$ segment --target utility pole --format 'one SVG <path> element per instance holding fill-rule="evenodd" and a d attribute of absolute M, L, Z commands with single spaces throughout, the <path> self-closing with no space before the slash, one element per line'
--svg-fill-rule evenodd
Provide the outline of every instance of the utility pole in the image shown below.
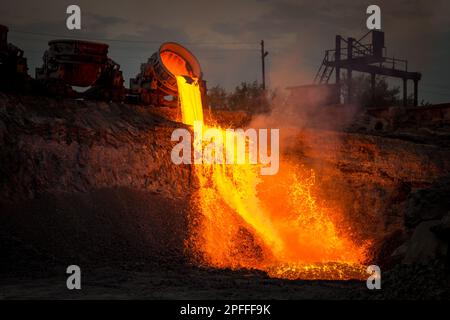
<path fill-rule="evenodd" d="M 261 40 L 261 51 L 262 69 L 262 87 L 264 91 L 266 89 L 265 78 L 265 59 L 268 54 L 268 53 L 264 48 L 264 40 Z"/>

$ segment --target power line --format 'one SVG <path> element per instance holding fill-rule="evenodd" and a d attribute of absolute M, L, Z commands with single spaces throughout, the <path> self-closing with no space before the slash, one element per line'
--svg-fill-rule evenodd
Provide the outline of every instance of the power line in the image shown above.
<path fill-rule="evenodd" d="M 38 41 L 38 39 L 32 38 L 24 38 L 23 35 L 28 35 L 42 37 L 64 38 L 75 39 L 80 39 L 95 41 L 114 42 L 128 44 L 132 43 L 137 44 L 160 44 L 166 42 L 165 40 L 132 40 L 95 37 L 86 37 L 83 35 L 65 35 L 40 32 L 35 32 L 23 30 L 10 30 L 10 33 L 19 35 L 22 40 L 29 41 Z M 215 42 L 187 41 L 189 42 L 179 41 L 182 43 L 191 46 L 201 46 L 206 47 L 207 50 L 219 50 L 223 52 L 230 51 L 260 51 L 256 46 L 260 44 L 257 42 L 229 42 L 221 41 Z M 420 86 L 437 90 L 450 90 L 450 88 L 444 85 L 426 82 Z M 235 46 L 242 45 L 247 46 L 254 45 L 256 48 L 219 48 L 207 47 L 209 46 L 221 46 L 219 45 L 228 46 Z M 427 90 L 420 90 L 422 91 L 431 94 L 450 97 L 450 92 L 447 93 Z M 143 57 L 115 54 L 112 55 L 116 56 L 120 56 L 132 59 L 142 59 L 144 60 L 149 57 Z M 205 60 L 226 60 L 226 57 L 201 57 Z M 33 52 L 33 50 L 27 50 L 27 52 Z M 311 62 L 307 65 L 313 66 Z M 200 48 L 196 50 L 202 50 Z M 40 52 L 34 51 L 34 52 L 38 53 Z M 279 52 L 275 52 L 276 55 Z"/>
<path fill-rule="evenodd" d="M 196 51 L 205 51 L 203 52 L 212 51 L 216 52 L 218 51 L 226 53 L 227 52 L 257 52 L 258 50 L 255 46 L 255 48 L 223 47 L 216 47 L 203 45 L 203 46 L 197 45 L 199 46 L 194 46 Z M 41 39 L 24 37 L 21 35 L 16 35 L 15 37 L 17 41 L 24 42 L 31 42 L 42 41 Z M 116 43 L 120 45 L 110 48 L 113 49 L 119 50 L 124 48 L 129 49 L 130 43 L 122 42 L 118 42 L 122 40 L 117 40 Z M 90 41 L 102 41 L 107 42 L 106 40 L 100 39 L 89 38 Z M 76 39 L 80 40 L 84 38 L 81 37 L 76 37 L 71 38 L 72 39 Z M 155 42 L 159 45 L 168 41 L 164 41 L 160 42 Z M 179 41 L 182 44 L 189 45 L 181 41 Z M 146 47 L 141 47 L 142 50 L 146 49 Z M 65 37 L 60 36 L 61 39 Z M 122 44 L 124 46 L 119 46 Z M 86 40 L 88 39 L 83 39 Z M 150 43 L 145 43 L 148 44 Z"/>
<path fill-rule="evenodd" d="M 81 38 L 86 40 L 101 41 L 115 42 L 130 43 L 158 44 L 165 42 L 165 40 L 131 40 L 119 39 L 96 37 L 87 37 L 83 35 L 76 35 L 78 36 L 70 35 L 66 35 L 47 33 L 33 32 L 29 31 L 17 30 L 11 30 L 10 33 L 25 34 L 37 36 L 53 37 L 77 39 Z M 258 45 L 258 42 L 224 42 L 226 41 L 218 42 L 205 42 L 179 41 L 189 45 L 195 46 L 222 45 Z"/>

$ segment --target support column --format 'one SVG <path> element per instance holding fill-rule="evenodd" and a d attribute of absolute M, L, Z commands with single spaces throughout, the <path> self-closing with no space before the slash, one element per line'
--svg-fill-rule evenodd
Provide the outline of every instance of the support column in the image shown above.
<path fill-rule="evenodd" d="M 336 102 L 337 100 L 340 104 L 341 96 L 340 75 L 340 70 L 341 50 L 341 37 L 340 35 L 336 35 L 335 42 L 335 70 L 335 74 L 336 80 L 335 82 L 337 87 L 336 91 L 337 97 Z"/>
<path fill-rule="evenodd" d="M 406 107 L 407 105 L 407 79 L 405 78 L 403 78 L 403 106 Z"/>
<path fill-rule="evenodd" d="M 418 80 L 415 79 L 414 82 L 414 106 L 418 106 Z"/>
<path fill-rule="evenodd" d="M 352 62 L 352 51 L 354 38 L 348 38 L 347 49 L 347 58 L 349 65 L 349 66 L 347 70 L 347 103 L 350 104 L 352 103 L 352 70 L 351 66 Z"/>
<path fill-rule="evenodd" d="M 376 75 L 375 73 L 371 73 L 371 90 L 372 104 L 375 105 L 375 93 L 376 79 Z"/>

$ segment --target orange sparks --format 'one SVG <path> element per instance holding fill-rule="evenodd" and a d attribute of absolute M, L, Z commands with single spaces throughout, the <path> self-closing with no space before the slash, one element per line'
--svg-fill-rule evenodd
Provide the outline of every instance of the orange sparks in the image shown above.
<path fill-rule="evenodd" d="M 315 182 L 315 175 L 313 171 L 284 160 L 276 176 L 259 176 L 258 165 L 250 164 L 195 164 L 195 173 L 200 186 L 194 197 L 193 202 L 199 213 L 194 224 L 195 228 L 190 239 L 193 248 L 202 262 L 213 267 L 226 268 L 242 268 L 259 269 L 267 272 L 270 276 L 292 279 L 338 279 L 361 278 L 365 277 L 365 269 L 360 263 L 364 260 L 366 244 L 357 246 L 353 241 L 339 211 L 317 202 L 312 190 Z M 202 106 L 197 79 L 190 80 L 182 76 L 177 76 L 177 80 L 182 114 L 184 123 L 190 125 L 197 121 L 203 121 Z"/>

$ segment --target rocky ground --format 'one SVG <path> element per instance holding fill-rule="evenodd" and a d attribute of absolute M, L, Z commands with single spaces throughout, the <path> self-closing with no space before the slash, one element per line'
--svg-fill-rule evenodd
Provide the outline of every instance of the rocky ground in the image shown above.
<path fill-rule="evenodd" d="M 45 270 L 35 266 L 27 258 L 27 268 L 1 274 L 1 282 L 0 299 L 203 299 L 256 299 L 359 300 L 446 300 L 450 299 L 450 278 L 448 272 L 437 266 L 401 266 L 382 274 L 381 290 L 368 290 L 365 282 L 353 280 L 343 281 L 316 281 L 272 279 L 260 271 L 244 270 L 234 271 L 197 267 L 177 261 L 165 262 L 111 263 L 107 266 L 83 267 L 81 290 L 67 290 L 65 267 L 45 260 Z"/>
<path fill-rule="evenodd" d="M 285 150 L 285 156 L 315 168 L 320 197 L 345 208 L 348 218 L 360 231 L 361 240 L 374 239 L 372 262 L 382 267 L 382 291 L 369 291 L 362 281 L 292 281 L 269 278 L 261 272 L 249 270 L 216 270 L 191 265 L 184 243 L 188 232 L 189 198 L 197 185 L 189 166 L 174 166 L 170 160 L 170 136 L 173 129 L 182 125 L 167 119 L 177 117 L 176 110 L 154 110 L 122 104 L 66 100 L 0 94 L 0 253 L 0 298 L 199 298 L 354 299 L 449 299 L 448 253 L 449 233 L 450 147 L 444 143 L 447 131 L 432 126 L 412 131 L 404 127 L 382 131 L 367 126 L 367 120 L 346 133 L 319 129 L 295 129 Z M 65 289 L 65 268 L 70 264 L 79 264 L 83 274 L 83 288 L 79 293 Z"/>

